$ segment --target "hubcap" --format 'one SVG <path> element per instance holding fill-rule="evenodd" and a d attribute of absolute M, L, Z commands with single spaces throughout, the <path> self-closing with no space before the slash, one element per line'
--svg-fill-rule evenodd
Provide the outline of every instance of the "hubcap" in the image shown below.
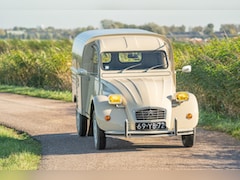
<path fill-rule="evenodd" d="M 78 112 L 77 115 L 77 127 L 78 133 L 80 130 L 80 126 L 81 128 L 80 123 L 80 118 Z"/>

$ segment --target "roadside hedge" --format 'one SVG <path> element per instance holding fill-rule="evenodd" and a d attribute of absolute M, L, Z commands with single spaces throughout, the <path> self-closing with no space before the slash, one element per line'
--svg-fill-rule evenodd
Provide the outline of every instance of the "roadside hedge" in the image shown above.
<path fill-rule="evenodd" d="M 194 44 L 175 44 L 174 49 L 174 55 L 177 67 L 179 68 L 184 65 L 188 64 L 192 64 L 192 71 L 190 74 L 186 74 L 182 73 L 177 75 L 178 83 L 178 89 L 187 90 L 192 92 L 196 95 L 199 102 L 200 106 L 207 110 L 212 110 L 219 113 L 226 114 L 239 118 L 240 106 L 240 38 L 235 39 L 215 39 L 203 44 L 198 45 Z"/>
<path fill-rule="evenodd" d="M 41 40 L 43 41 L 35 40 L 24 41 L 18 40 L 0 40 L 0 84 L 22 86 L 26 86 L 39 88 L 43 88 L 49 90 L 70 90 L 71 88 L 70 76 L 71 56 L 71 42 L 64 40 L 55 41 L 51 40 Z"/>
<path fill-rule="evenodd" d="M 197 96 L 200 106 L 205 109 L 229 115 L 235 117 L 239 117 L 240 107 L 240 37 L 235 39 L 214 39 L 204 43 L 199 44 L 183 43 L 173 42 L 174 56 L 176 64 L 176 69 L 180 69 L 183 65 L 192 64 L 192 72 L 188 74 L 182 73 L 177 73 L 177 89 L 190 91 Z M 32 87 L 41 88 L 48 90 L 71 91 L 71 74 L 70 70 L 71 62 L 71 49 L 72 43 L 67 40 L 29 40 L 25 41 L 21 40 L 0 40 L 0 84 Z"/>

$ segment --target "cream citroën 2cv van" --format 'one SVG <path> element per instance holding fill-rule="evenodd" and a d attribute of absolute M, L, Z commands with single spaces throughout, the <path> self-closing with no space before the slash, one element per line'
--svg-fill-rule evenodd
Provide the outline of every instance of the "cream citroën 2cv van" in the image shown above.
<path fill-rule="evenodd" d="M 96 149 L 106 149 L 106 136 L 126 136 L 124 137 L 139 136 L 157 137 L 164 136 L 181 136 L 184 147 L 193 147 L 196 135 L 196 127 L 198 123 L 198 104 L 194 95 L 186 91 L 176 92 L 176 75 L 171 44 L 167 38 L 158 34 L 143 30 L 137 29 L 106 29 L 104 30 L 92 30 L 81 33 L 74 39 L 72 51 L 73 55 L 72 68 L 72 91 L 73 99 L 76 103 L 76 121 L 77 131 L 79 136 L 93 135 Z M 182 72 L 191 72 L 191 65 L 182 67 Z"/>

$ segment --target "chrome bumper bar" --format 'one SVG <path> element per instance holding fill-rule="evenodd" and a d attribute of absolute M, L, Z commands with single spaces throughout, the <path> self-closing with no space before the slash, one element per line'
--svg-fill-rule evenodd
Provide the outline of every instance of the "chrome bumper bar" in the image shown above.
<path fill-rule="evenodd" d="M 130 131 L 129 128 L 128 121 L 126 118 L 125 123 L 125 128 L 124 132 L 108 131 L 104 132 L 107 134 L 105 135 L 114 136 L 123 136 L 123 135 L 127 138 L 132 136 L 136 137 L 135 136 L 143 137 L 141 136 L 152 137 L 169 136 L 187 135 L 192 134 L 194 133 L 194 129 L 192 130 L 178 131 L 178 128 L 177 119 L 175 119 L 174 124 L 174 130 L 170 131 L 159 131 L 161 130 L 155 131 Z"/>

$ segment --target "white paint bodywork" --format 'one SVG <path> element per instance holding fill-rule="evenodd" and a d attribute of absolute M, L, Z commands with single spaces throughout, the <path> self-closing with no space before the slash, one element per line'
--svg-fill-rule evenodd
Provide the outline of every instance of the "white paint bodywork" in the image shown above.
<path fill-rule="evenodd" d="M 176 92 L 176 83 L 173 57 L 171 45 L 165 37 L 150 32 L 139 30 L 98 30 L 81 34 L 75 40 L 73 46 L 73 56 L 72 77 L 73 81 L 72 85 L 73 93 L 73 99 L 77 98 L 77 111 L 85 117 L 90 118 L 93 107 L 96 114 L 96 119 L 99 127 L 109 135 L 123 135 L 127 136 L 134 135 L 139 135 L 156 136 L 193 134 L 198 122 L 198 106 L 196 98 L 193 94 L 189 93 L 189 100 L 181 103 L 176 103 L 174 96 Z M 168 59 L 168 67 L 164 69 L 154 69 L 150 71 L 146 71 L 146 69 L 128 70 L 124 72 L 116 71 L 107 71 L 102 69 L 100 53 L 104 52 L 141 51 L 153 51 L 159 49 L 165 51 Z M 160 130 L 152 130 L 142 131 L 136 130 L 136 122 L 158 122 L 159 120 L 142 120 L 140 121 L 136 119 L 136 111 L 147 108 L 164 109 L 166 114 L 165 118 L 160 120 L 166 123 L 166 129 Z M 123 98 L 123 103 L 117 106 L 108 103 L 108 94 L 121 94 Z M 98 58 L 97 70 L 92 72 L 87 68 L 93 66 L 91 60 L 92 56 L 91 47 L 96 50 Z M 193 115 L 192 119 L 187 119 L 186 116 L 189 112 Z M 111 116 L 111 120 L 106 121 L 105 116 Z"/>

